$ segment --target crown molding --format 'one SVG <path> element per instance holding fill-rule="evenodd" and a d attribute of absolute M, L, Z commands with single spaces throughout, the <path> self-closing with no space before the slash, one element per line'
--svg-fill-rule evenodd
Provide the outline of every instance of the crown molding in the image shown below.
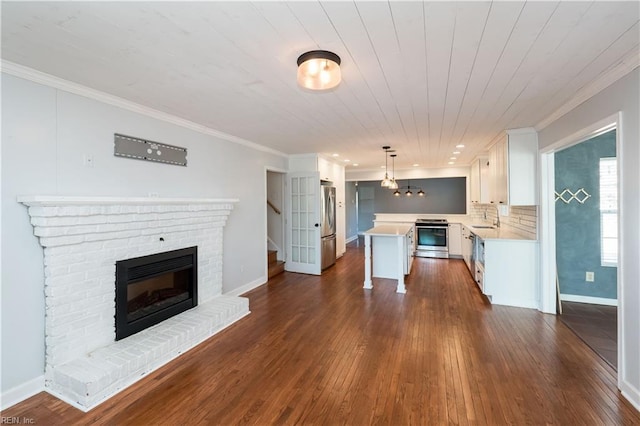
<path fill-rule="evenodd" d="M 288 158 L 288 154 L 273 149 L 199 124 L 119 97 L 41 72 L 31 68 L 8 61 L 2 60 L 0 67 L 1 72 L 31 81 L 40 84 L 95 100 L 107 104 L 185 128 L 230 142 L 242 145 L 260 151 Z"/>
<path fill-rule="evenodd" d="M 561 117 L 609 86 L 640 66 L 640 52 L 636 50 L 625 57 L 617 64 L 603 73 L 598 77 L 578 90 L 573 98 L 559 108 L 533 127 L 538 131 L 542 130 Z"/>

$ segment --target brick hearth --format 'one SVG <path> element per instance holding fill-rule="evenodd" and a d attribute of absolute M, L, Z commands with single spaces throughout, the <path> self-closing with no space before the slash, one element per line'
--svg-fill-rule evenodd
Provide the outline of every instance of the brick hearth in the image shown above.
<path fill-rule="evenodd" d="M 223 228 L 236 200 L 30 196 L 20 197 L 18 201 L 28 206 L 34 231 L 44 249 L 46 362 L 45 373 L 45 390 L 86 411 L 250 312 L 247 298 L 222 296 Z M 198 307 L 125 339 L 115 342 L 115 261 L 198 245 Z"/>

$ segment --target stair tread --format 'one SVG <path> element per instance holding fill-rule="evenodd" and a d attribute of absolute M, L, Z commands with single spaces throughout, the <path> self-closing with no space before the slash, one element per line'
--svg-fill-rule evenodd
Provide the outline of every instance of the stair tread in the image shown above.
<path fill-rule="evenodd" d="M 268 266 L 274 264 L 277 260 L 277 251 L 275 250 L 268 250 L 267 253 Z"/>
<path fill-rule="evenodd" d="M 268 278 L 272 278 L 272 277 L 281 273 L 284 272 L 284 266 L 285 262 L 283 261 L 277 261 L 274 263 L 269 264 L 268 271 Z"/>

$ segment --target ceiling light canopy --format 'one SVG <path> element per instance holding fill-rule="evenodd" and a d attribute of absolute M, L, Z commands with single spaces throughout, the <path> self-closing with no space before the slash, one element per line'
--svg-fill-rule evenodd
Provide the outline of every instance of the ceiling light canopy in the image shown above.
<path fill-rule="evenodd" d="M 341 63 L 340 57 L 334 53 L 322 50 L 313 50 L 300 55 L 297 61 L 298 66 L 297 81 L 300 86 L 307 89 L 318 91 L 326 90 L 334 88 L 340 83 L 341 79 L 340 63 Z"/>

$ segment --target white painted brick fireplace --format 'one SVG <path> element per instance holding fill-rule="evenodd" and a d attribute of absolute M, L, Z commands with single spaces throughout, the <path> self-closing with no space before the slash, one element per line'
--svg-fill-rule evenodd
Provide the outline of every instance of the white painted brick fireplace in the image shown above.
<path fill-rule="evenodd" d="M 85 411 L 93 407 L 249 313 L 248 299 L 239 297 L 222 296 L 223 228 L 236 200 L 229 199 L 132 198 L 104 197 L 20 196 L 18 201 L 28 206 L 34 231 L 44 249 L 45 301 L 45 390 Z M 198 246 L 198 306 L 122 340 L 115 342 L 115 261 L 184 248 Z"/>

